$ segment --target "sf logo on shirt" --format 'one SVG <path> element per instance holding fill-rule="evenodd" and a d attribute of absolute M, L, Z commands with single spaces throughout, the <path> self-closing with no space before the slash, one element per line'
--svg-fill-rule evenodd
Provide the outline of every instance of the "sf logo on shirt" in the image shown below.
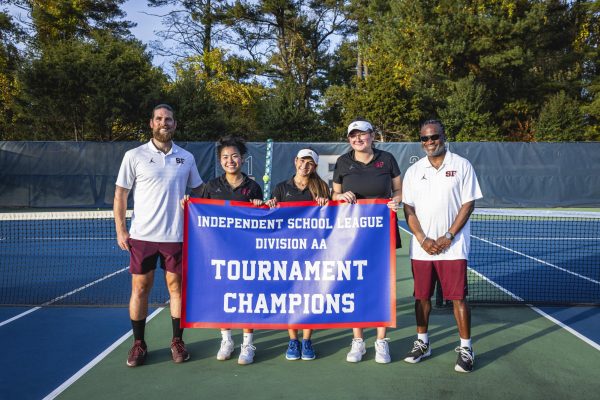
<path fill-rule="evenodd" d="M 184 164 L 185 159 L 183 158 L 176 158 L 176 163 L 180 164 Z"/>
<path fill-rule="evenodd" d="M 453 177 L 455 176 L 457 171 L 453 170 L 455 171 L 446 171 L 446 177 Z"/>

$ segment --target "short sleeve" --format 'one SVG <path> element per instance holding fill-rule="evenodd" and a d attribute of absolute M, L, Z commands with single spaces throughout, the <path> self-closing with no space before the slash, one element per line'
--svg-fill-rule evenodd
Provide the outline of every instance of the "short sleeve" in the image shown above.
<path fill-rule="evenodd" d="M 341 168 L 340 163 L 341 157 L 339 157 L 336 162 L 333 173 L 333 182 L 338 184 L 342 184 L 343 179 L 342 178 L 340 170 Z"/>
<path fill-rule="evenodd" d="M 190 167 L 190 172 L 187 183 L 187 187 L 192 188 L 196 188 L 203 184 L 202 178 L 200 177 L 197 166 L 195 160 L 195 159 L 192 155 L 192 161 L 193 161 L 191 169 Z"/>
<path fill-rule="evenodd" d="M 284 182 L 281 182 L 277 184 L 272 193 L 272 197 L 276 199 L 279 202 L 281 202 L 284 196 L 283 190 L 283 186 Z"/>
<path fill-rule="evenodd" d="M 467 160 L 461 190 L 461 204 L 464 204 L 474 200 L 480 199 L 483 197 L 474 169 L 471 164 Z"/>
<path fill-rule="evenodd" d="M 116 182 L 116 185 L 129 190 L 134 186 L 136 176 L 135 171 L 135 167 L 134 162 L 131 151 L 127 151 L 124 156 L 119 170 Z"/>

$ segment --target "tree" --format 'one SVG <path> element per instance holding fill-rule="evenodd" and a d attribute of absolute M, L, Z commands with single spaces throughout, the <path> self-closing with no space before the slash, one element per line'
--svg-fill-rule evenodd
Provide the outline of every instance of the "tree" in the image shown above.
<path fill-rule="evenodd" d="M 18 4 L 22 7 L 30 10 L 30 14 L 35 33 L 35 39 L 38 47 L 50 45 L 59 40 L 69 40 L 77 38 L 88 38 L 99 32 L 109 33 L 115 36 L 124 37 L 130 34 L 129 30 L 134 24 L 119 19 L 124 17 L 125 13 L 119 7 L 126 0 L 14 0 L 13 2 Z"/>
<path fill-rule="evenodd" d="M 148 111 L 160 98 L 161 89 L 167 78 L 152 65 L 143 45 L 136 40 L 124 40 L 110 35 L 94 34 L 93 39 L 85 42 L 74 39 L 61 41 L 45 48 L 41 56 L 32 60 L 24 69 L 22 77 L 24 96 L 28 104 L 33 139 L 110 140 L 129 138 L 147 130 Z"/>
<path fill-rule="evenodd" d="M 0 12 L 0 140 L 5 140 L 15 138 L 19 135 L 18 129 L 14 129 L 16 123 L 18 118 L 18 97 L 20 93 L 20 87 L 18 79 L 18 69 L 21 62 L 21 56 L 15 44 L 19 41 L 22 33 L 9 15 L 4 12 Z"/>
<path fill-rule="evenodd" d="M 489 104 L 490 95 L 484 84 L 478 83 L 472 74 L 450 85 L 450 92 L 446 100 L 446 105 L 439 110 L 439 115 L 444 122 L 448 136 L 452 139 L 458 141 L 494 141 L 498 139 L 498 129 L 493 122 Z"/>
<path fill-rule="evenodd" d="M 169 85 L 168 95 L 171 103 L 176 106 L 178 118 L 181 122 L 178 126 L 178 137 L 188 140 L 215 140 L 222 135 L 231 134 L 239 136 L 256 135 L 258 131 L 257 121 L 258 105 L 265 94 L 264 88 L 259 84 L 246 82 L 242 79 L 244 67 L 236 68 L 235 57 L 227 58 L 225 53 L 218 48 L 200 56 L 189 57 L 176 63 L 176 77 L 174 82 Z"/>
<path fill-rule="evenodd" d="M 533 126 L 535 140 L 540 141 L 576 141 L 585 139 L 584 121 L 579 102 L 569 97 L 563 90 L 547 99 L 540 113 Z"/>

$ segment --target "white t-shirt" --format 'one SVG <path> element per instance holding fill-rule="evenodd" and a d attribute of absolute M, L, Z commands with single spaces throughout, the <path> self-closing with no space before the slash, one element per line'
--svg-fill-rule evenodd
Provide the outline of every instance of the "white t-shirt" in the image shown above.
<path fill-rule="evenodd" d="M 186 187 L 195 188 L 202 184 L 202 180 L 198 172 L 194 156 L 189 152 L 174 144 L 169 152 L 165 154 L 156 148 L 152 141 L 140 146 L 125 153 L 117 178 L 116 185 L 133 191 L 134 208 L 130 230 L 130 237 L 134 239 L 156 242 L 183 242 L 183 211 L 180 205 L 180 201 L 186 193 Z"/>
<path fill-rule="evenodd" d="M 447 151 L 442 164 L 436 171 L 426 156 L 408 168 L 404 176 L 402 196 L 404 203 L 415 208 L 416 215 L 425 234 L 429 238 L 436 239 L 445 234 L 453 223 L 462 205 L 466 203 L 483 197 L 473 168 L 469 161 L 462 157 Z M 413 237 L 411 241 L 410 254 L 411 259 L 422 260 L 451 260 L 468 259 L 470 244 L 470 224 L 468 220 L 464 227 L 457 233 L 450 246 L 446 251 L 438 255 L 430 255 L 420 247 L 420 243 Z"/>

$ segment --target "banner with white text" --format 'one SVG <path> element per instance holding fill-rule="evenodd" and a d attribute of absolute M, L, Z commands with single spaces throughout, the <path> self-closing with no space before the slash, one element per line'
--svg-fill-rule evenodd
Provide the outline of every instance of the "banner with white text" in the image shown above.
<path fill-rule="evenodd" d="M 248 203 L 218 200 L 192 199 L 186 204 L 184 241 L 182 327 L 281 329 L 294 328 L 395 327 L 396 321 L 395 271 L 396 267 L 395 244 L 395 214 L 386 207 L 387 200 L 362 200 L 353 205 L 331 202 L 326 206 L 318 206 L 312 202 L 280 203 L 277 208 L 255 207 Z"/>

